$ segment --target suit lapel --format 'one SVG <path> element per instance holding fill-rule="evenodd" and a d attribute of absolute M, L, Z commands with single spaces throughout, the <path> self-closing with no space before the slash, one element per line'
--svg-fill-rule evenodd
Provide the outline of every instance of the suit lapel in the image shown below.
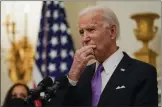
<path fill-rule="evenodd" d="M 111 98 L 112 91 L 115 90 L 118 85 L 120 85 L 120 84 L 124 78 L 126 74 L 128 71 L 129 67 L 131 63 L 132 62 L 130 57 L 124 52 L 123 51 L 124 56 L 118 65 L 111 77 L 105 87 L 102 93 L 100 98 L 99 105 L 103 103 L 104 103 L 105 97 L 107 98 L 109 95 Z"/>
<path fill-rule="evenodd" d="M 91 106 L 92 100 L 92 95 L 91 84 L 91 80 L 93 76 L 95 69 L 96 64 L 94 62 L 94 64 L 87 66 L 85 70 L 82 74 L 78 84 L 79 84 L 78 88 L 80 89 L 78 90 L 82 90 L 82 94 L 80 95 L 82 99 L 81 101 L 85 101 L 81 103 L 85 106 L 86 105 L 87 106 Z"/>
<path fill-rule="evenodd" d="M 90 70 L 88 80 L 89 78 L 88 82 L 90 82 L 88 84 L 89 88 L 88 86 L 89 94 L 90 95 L 88 99 L 90 100 L 88 102 L 90 107 L 92 103 L 92 95 L 91 82 L 93 75 L 95 71 L 96 63 L 94 63 L 89 70 Z M 88 96 L 88 93 L 87 94 Z"/>

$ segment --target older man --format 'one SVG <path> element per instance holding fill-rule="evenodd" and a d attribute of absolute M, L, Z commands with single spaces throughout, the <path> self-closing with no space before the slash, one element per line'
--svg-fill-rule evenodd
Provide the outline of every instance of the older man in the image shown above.
<path fill-rule="evenodd" d="M 81 36 L 81 40 L 82 46 L 79 50 L 76 51 L 71 69 L 67 77 L 67 82 L 70 84 L 63 88 L 64 95 L 62 93 L 63 101 L 63 105 L 72 106 L 158 106 L 157 82 L 157 78 L 156 69 L 152 66 L 148 64 L 129 57 L 126 53 L 122 51 L 116 42 L 117 38 L 118 38 L 120 29 L 118 20 L 116 16 L 109 8 L 100 6 L 92 6 L 94 7 L 89 7 L 80 12 L 79 19 L 79 31 Z M 92 59 L 96 59 L 96 63 L 87 66 L 87 63 Z M 57 96 L 62 96 L 59 94 L 54 98 L 57 99 Z M 54 99 L 52 102 L 56 102 Z"/>

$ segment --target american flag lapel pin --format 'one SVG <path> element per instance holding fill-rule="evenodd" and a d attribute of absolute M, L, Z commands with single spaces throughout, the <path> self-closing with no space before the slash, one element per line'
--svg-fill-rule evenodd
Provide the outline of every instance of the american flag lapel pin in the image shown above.
<path fill-rule="evenodd" d="M 126 70 L 123 68 L 119 69 L 124 72 Z"/>

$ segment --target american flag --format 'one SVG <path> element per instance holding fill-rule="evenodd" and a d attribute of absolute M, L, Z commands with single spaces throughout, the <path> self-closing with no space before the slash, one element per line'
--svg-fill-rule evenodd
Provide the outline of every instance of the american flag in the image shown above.
<path fill-rule="evenodd" d="M 54 79 L 57 77 L 64 75 L 65 75 L 69 72 L 73 59 L 74 50 L 73 43 L 70 33 L 70 29 L 68 25 L 68 23 L 66 19 L 66 15 L 63 2 L 61 1 L 43 1 L 43 4 L 41 16 L 40 26 L 37 44 L 35 60 L 35 65 L 33 73 L 33 78 L 36 85 L 45 77 L 48 76 L 52 77 Z"/>

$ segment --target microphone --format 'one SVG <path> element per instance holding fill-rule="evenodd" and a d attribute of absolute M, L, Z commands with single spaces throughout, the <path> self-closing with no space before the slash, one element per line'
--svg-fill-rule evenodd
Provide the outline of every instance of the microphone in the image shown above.
<path fill-rule="evenodd" d="M 51 78 L 50 77 L 46 77 L 38 84 L 37 88 L 33 89 L 32 88 L 29 92 L 29 95 L 26 101 L 28 102 L 28 103 L 33 101 L 34 100 L 38 99 L 40 95 L 41 92 L 45 91 L 47 87 L 49 87 L 53 85 L 53 82 Z"/>
<path fill-rule="evenodd" d="M 48 101 L 48 100 L 54 96 L 55 96 L 56 93 L 58 89 L 64 88 L 68 83 L 68 79 L 64 77 L 63 77 L 59 79 L 54 82 L 53 86 L 47 88 L 45 92 L 44 100 Z"/>

